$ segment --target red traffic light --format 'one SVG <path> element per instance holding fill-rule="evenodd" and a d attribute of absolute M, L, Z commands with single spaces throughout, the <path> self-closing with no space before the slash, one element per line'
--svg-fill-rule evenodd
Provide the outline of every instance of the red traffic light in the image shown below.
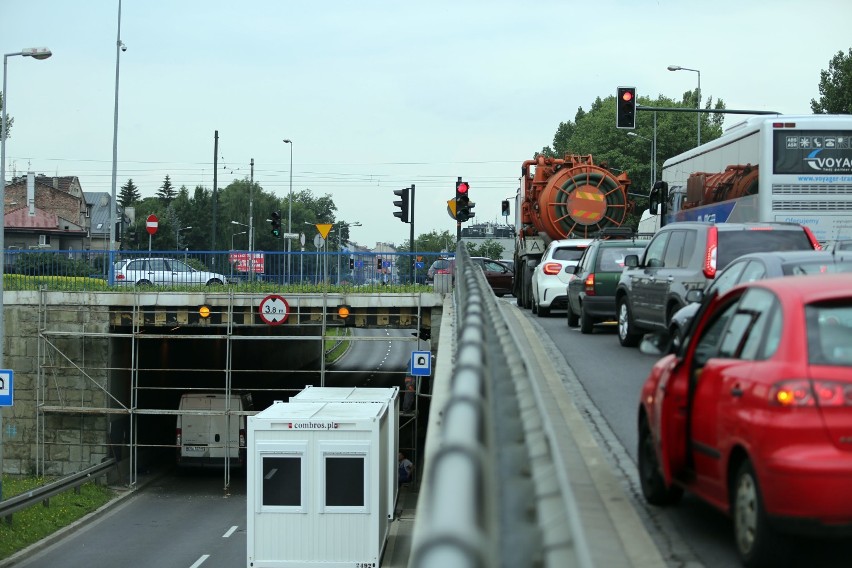
<path fill-rule="evenodd" d="M 633 97 L 633 93 L 631 91 L 627 90 L 622 94 L 622 101 L 623 99 L 626 103 L 627 102 L 631 101 Z"/>
<path fill-rule="evenodd" d="M 463 194 L 468 192 L 469 186 L 467 182 L 459 182 L 457 185 L 457 193 L 459 193 Z"/>

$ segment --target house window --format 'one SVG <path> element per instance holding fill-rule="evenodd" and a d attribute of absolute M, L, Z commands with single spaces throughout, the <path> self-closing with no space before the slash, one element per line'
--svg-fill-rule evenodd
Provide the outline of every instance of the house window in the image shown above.
<path fill-rule="evenodd" d="M 85 216 L 86 218 L 90 218 L 91 214 L 91 206 L 87 204 L 85 212 Z"/>
<path fill-rule="evenodd" d="M 258 455 L 254 458 L 257 465 L 255 476 L 255 482 L 260 489 L 255 505 L 256 512 L 306 513 L 308 509 L 306 501 L 307 497 L 307 465 L 306 460 L 307 444 L 303 442 L 291 443 L 258 443 Z"/>
<path fill-rule="evenodd" d="M 324 513 L 369 513 L 369 493 L 370 481 L 369 477 L 370 465 L 370 444 L 362 442 L 334 442 L 330 443 L 320 443 L 322 490 L 320 511 Z"/>
<path fill-rule="evenodd" d="M 50 237 L 49 235 L 45 235 L 41 234 L 43 235 L 39 235 L 39 245 L 49 245 L 50 243 Z"/>

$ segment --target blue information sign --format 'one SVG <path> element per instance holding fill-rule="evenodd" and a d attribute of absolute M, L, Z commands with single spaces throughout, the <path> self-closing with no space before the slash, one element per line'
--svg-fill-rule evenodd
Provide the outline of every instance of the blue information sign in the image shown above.
<path fill-rule="evenodd" d="M 414 351 L 412 353 L 410 367 L 410 375 L 415 376 L 431 376 L 431 351 Z"/>
<path fill-rule="evenodd" d="M 13 370 L 0 370 L 0 406 L 13 406 L 13 378 L 14 374 Z"/>

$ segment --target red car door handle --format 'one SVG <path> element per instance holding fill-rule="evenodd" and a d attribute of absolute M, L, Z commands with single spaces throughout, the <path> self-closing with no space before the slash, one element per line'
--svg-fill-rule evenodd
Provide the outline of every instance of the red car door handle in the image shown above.
<path fill-rule="evenodd" d="M 738 385 L 732 388 L 730 392 L 732 396 L 737 397 L 741 397 L 744 393 L 744 392 L 741 387 Z"/>

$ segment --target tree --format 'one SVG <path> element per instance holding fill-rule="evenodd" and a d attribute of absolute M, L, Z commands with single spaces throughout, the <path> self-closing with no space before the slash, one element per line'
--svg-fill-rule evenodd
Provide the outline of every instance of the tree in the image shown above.
<path fill-rule="evenodd" d="M 123 209 L 132 205 L 132 204 L 141 200 L 141 194 L 137 187 L 134 184 L 131 177 L 124 186 L 121 187 L 119 197 L 119 202 Z"/>
<path fill-rule="evenodd" d="M 829 63 L 829 69 L 820 71 L 819 91 L 820 95 L 819 100 L 811 99 L 811 110 L 816 114 L 852 114 L 852 47 L 845 56 L 841 50 L 836 53 Z"/>
<path fill-rule="evenodd" d="M 170 203 L 176 196 L 176 192 L 170 180 L 169 175 L 166 175 L 163 184 L 160 188 L 157 193 L 157 198 L 166 204 Z"/>
<path fill-rule="evenodd" d="M 503 257 L 504 247 L 492 239 L 489 239 L 477 246 L 474 242 L 466 241 L 465 244 L 468 251 L 471 256 L 491 258 L 489 259 L 497 260 Z"/>

